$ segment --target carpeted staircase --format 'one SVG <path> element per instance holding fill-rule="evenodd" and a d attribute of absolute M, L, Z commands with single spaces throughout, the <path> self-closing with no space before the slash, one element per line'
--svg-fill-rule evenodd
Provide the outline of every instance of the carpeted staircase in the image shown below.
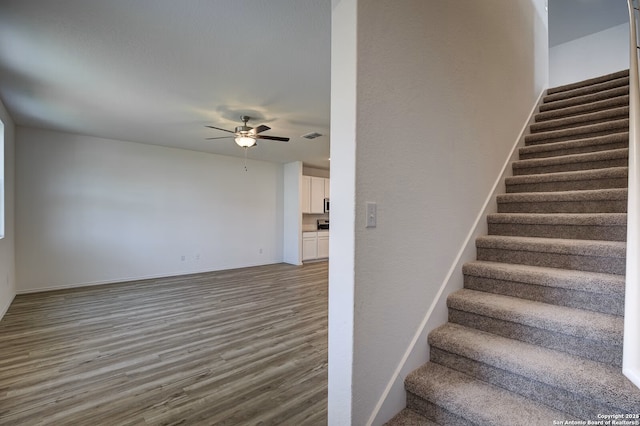
<path fill-rule="evenodd" d="M 602 77 L 548 90 L 519 153 L 520 160 L 513 163 L 513 177 L 506 178 L 506 194 L 497 196 L 498 212 L 488 216 L 489 235 L 476 239 L 477 260 L 463 266 L 464 288 L 448 297 L 449 322 L 429 333 L 430 361 L 406 377 L 407 407 L 387 425 L 551 425 L 576 420 L 607 422 L 601 415 L 640 414 L 640 391 L 621 374 L 623 327 L 628 148 L 628 70 Z"/>

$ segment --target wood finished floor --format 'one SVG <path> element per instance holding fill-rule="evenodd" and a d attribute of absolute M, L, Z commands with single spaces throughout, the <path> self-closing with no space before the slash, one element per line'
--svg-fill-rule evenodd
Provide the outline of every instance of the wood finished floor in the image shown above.
<path fill-rule="evenodd" d="M 282 264 L 260 267 L 17 296 L 0 324 L 0 425 L 327 425 L 327 261 L 298 267 Z"/>

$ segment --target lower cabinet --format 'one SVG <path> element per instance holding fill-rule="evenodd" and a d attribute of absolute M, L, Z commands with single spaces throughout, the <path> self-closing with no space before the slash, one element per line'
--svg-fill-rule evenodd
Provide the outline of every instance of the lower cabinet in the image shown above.
<path fill-rule="evenodd" d="M 308 260 L 317 259 L 318 255 L 317 244 L 317 232 L 303 232 L 302 245 L 302 252 L 303 250 L 302 259 L 303 261 Z"/>
<path fill-rule="evenodd" d="M 302 237 L 302 260 L 305 261 L 307 260 L 324 259 L 329 257 L 329 231 L 312 231 L 310 232 L 303 232 Z"/>
<path fill-rule="evenodd" d="M 317 244 L 317 258 L 329 258 L 329 231 L 318 231 Z"/>

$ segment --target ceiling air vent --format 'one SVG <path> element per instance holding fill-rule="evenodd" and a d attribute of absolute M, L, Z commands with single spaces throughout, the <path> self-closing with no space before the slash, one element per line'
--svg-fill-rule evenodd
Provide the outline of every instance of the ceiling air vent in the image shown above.
<path fill-rule="evenodd" d="M 324 135 L 321 134 L 316 132 L 312 132 L 310 133 L 309 133 L 302 135 L 303 138 L 310 139 L 314 139 Z"/>

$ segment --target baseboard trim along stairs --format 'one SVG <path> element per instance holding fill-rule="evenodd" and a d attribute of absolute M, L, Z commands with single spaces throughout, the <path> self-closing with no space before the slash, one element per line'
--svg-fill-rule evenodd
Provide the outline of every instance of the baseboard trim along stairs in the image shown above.
<path fill-rule="evenodd" d="M 463 266 L 464 288 L 448 296 L 449 322 L 429 333 L 430 361 L 409 374 L 405 380 L 408 406 L 386 424 L 390 426 L 409 425 L 534 425 L 575 424 L 607 424 L 604 416 L 618 415 L 629 424 L 640 424 L 640 390 L 621 374 L 625 280 L 629 119 L 629 71 L 620 72 L 547 90 L 513 167 L 513 176 L 505 179 L 506 193 L 497 196 L 498 213 L 487 215 L 489 235 L 476 238 L 477 259 Z"/>

